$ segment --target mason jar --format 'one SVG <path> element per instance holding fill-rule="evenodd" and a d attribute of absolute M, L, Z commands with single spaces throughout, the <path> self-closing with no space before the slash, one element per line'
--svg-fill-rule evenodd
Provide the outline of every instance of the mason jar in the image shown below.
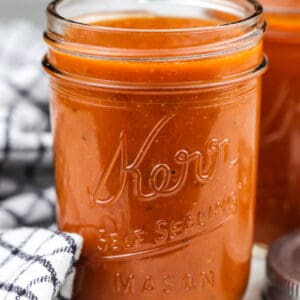
<path fill-rule="evenodd" d="M 258 193 L 256 223 L 256 242 L 270 244 L 282 235 L 300 227 L 300 150 L 300 121 L 299 117 L 300 111 L 300 2 L 296 0 L 263 0 L 268 27 L 264 40 L 264 48 L 269 60 L 269 68 L 263 79 L 263 90 L 261 120 L 261 134 L 259 151 Z"/>
<path fill-rule="evenodd" d="M 201 299 L 240 300 L 247 285 L 252 244 L 257 165 L 258 134 L 261 90 L 261 76 L 267 64 L 262 52 L 262 39 L 265 26 L 261 6 L 253 0 L 188 0 L 101 0 L 63 0 L 53 2 L 48 9 L 48 27 L 44 37 L 50 49 L 43 63 L 50 76 L 52 123 L 54 138 L 55 172 L 58 203 L 58 222 L 60 230 L 78 233 L 84 237 L 83 252 L 77 267 L 74 299 L 81 300 L 197 300 Z"/>

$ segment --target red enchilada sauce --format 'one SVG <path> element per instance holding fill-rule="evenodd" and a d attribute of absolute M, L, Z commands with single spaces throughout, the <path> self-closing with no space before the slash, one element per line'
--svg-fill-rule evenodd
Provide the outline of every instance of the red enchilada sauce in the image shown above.
<path fill-rule="evenodd" d="M 53 126 L 57 192 L 59 201 L 58 210 L 58 222 L 61 230 L 80 233 L 84 238 L 84 248 L 78 267 L 74 300 L 134 300 L 138 299 L 161 300 L 237 300 L 241 299 L 247 284 L 252 241 L 257 153 L 257 139 L 260 90 L 260 79 L 262 58 L 261 29 L 257 40 L 251 46 L 216 57 L 170 59 L 171 52 L 183 43 L 191 44 L 206 43 L 195 34 L 184 32 L 170 38 L 161 32 L 144 34 L 144 40 L 132 35 L 119 33 L 115 40 L 113 34 L 91 33 L 73 28 L 66 32 L 66 41 L 99 46 L 117 44 L 120 49 L 136 49 L 157 52 L 159 59 L 147 59 L 141 50 L 139 60 L 126 59 L 127 51 L 123 52 L 124 59 L 105 59 L 74 55 L 53 47 L 49 38 L 50 51 L 45 66 L 51 70 L 51 102 Z M 139 16 L 107 20 L 95 23 L 98 27 L 145 29 L 179 29 L 211 25 L 208 21 L 189 18 Z M 206 88 L 193 87 L 190 83 L 208 80 L 216 82 L 237 74 L 254 71 L 248 78 Z M 85 82 L 79 82 L 77 77 L 63 78 L 62 73 L 80 75 Z M 231 32 L 229 38 L 237 33 Z"/>

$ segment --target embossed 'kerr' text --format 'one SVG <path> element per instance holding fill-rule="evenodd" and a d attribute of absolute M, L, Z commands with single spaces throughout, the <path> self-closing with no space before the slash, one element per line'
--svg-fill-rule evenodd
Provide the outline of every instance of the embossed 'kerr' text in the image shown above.
<path fill-rule="evenodd" d="M 129 163 L 127 148 L 127 140 L 125 131 L 120 132 L 120 140 L 117 148 L 109 164 L 103 173 L 92 195 L 94 202 L 101 204 L 107 204 L 118 200 L 121 196 L 127 184 L 130 179 L 129 174 L 133 181 L 134 191 L 139 200 L 143 202 L 151 201 L 158 198 L 172 196 L 182 190 L 186 183 L 188 173 L 192 172 L 196 182 L 206 185 L 215 173 L 218 161 L 223 162 L 226 167 L 230 168 L 236 165 L 239 159 L 238 155 L 233 159 L 230 158 L 230 140 L 225 138 L 221 140 L 214 138 L 210 138 L 204 147 L 204 150 L 191 152 L 185 149 L 178 150 L 173 158 L 174 162 L 178 167 L 178 176 L 176 182 L 171 180 L 172 174 L 171 168 L 168 164 L 162 163 L 158 163 L 152 168 L 148 180 L 143 181 L 142 174 L 140 167 L 154 141 L 162 130 L 170 120 L 174 118 L 175 114 L 164 117 L 157 123 L 147 136 L 144 141 L 135 158 Z M 106 185 L 117 162 L 120 162 L 120 169 L 121 179 L 119 187 L 115 194 L 105 197 L 103 196 Z M 146 185 L 147 181 L 147 191 L 142 187 Z"/>

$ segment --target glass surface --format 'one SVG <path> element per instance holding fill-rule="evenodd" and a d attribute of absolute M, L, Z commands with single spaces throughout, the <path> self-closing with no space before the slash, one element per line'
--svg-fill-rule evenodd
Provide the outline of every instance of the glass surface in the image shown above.
<path fill-rule="evenodd" d="M 80 16 L 68 15 L 67 5 L 87 5 L 77 1 L 61 1 L 57 12 L 64 12 L 73 22 L 55 16 L 55 6 L 49 8 L 49 26 L 45 37 L 50 49 L 43 65 L 50 74 L 52 120 L 55 143 L 56 184 L 58 197 L 58 221 L 60 230 L 80 233 L 85 240 L 75 286 L 75 300 L 108 300 L 197 300 L 202 299 L 241 300 L 247 284 L 253 234 L 253 219 L 256 181 L 258 117 L 260 108 L 260 78 L 265 66 L 262 51 L 262 35 L 264 27 L 260 6 L 249 1 L 113 1 L 105 13 L 98 11 L 99 1 L 87 1 L 92 8 L 80 10 Z M 162 11 L 168 11 L 172 5 L 175 12 L 168 15 Z M 203 5 L 196 12 L 194 3 Z M 128 12 L 126 4 L 135 4 Z"/>

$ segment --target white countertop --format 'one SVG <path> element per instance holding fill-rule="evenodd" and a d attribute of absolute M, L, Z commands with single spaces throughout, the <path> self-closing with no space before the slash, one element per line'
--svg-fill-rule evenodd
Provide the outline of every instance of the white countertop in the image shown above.
<path fill-rule="evenodd" d="M 267 251 L 261 248 L 255 247 L 254 246 L 253 255 L 250 279 L 248 290 L 244 298 L 244 300 L 260 300 L 262 299 L 261 295 L 266 281 L 265 273 L 266 275 L 265 265 L 266 255 Z"/>

